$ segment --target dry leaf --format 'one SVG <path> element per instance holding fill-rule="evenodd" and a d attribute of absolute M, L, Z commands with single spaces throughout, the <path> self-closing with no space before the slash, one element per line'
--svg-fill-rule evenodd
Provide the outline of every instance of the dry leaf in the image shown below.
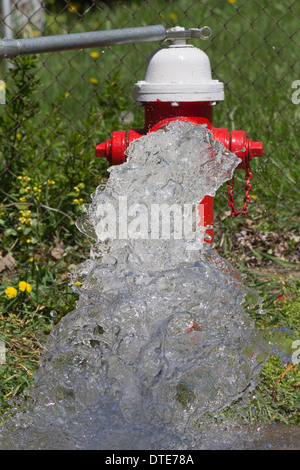
<path fill-rule="evenodd" d="M 53 247 L 49 250 L 50 252 L 51 257 L 55 260 L 58 260 L 62 258 L 64 254 L 64 246 L 63 242 L 58 240 L 56 236 L 55 238 L 54 236 L 55 246 Z"/>
<path fill-rule="evenodd" d="M 0 261 L 0 272 L 4 271 L 7 268 L 11 268 L 9 267 L 14 266 L 17 264 L 15 260 L 12 255 L 8 254 L 7 253 Z"/>
<path fill-rule="evenodd" d="M 52 248 L 50 253 L 52 258 L 56 260 L 58 260 L 62 258 L 64 251 L 63 247 L 59 246 L 55 246 L 57 247 Z"/>
<path fill-rule="evenodd" d="M 77 267 L 78 266 L 74 264 L 70 264 L 68 267 L 68 270 L 71 270 Z"/>

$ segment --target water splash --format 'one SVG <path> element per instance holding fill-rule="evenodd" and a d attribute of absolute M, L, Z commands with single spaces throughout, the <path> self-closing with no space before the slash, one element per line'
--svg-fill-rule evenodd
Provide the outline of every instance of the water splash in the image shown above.
<path fill-rule="evenodd" d="M 92 203 L 86 207 L 87 216 L 78 222 L 78 228 L 96 240 L 88 260 L 71 273 L 71 283 L 80 282 L 78 307 L 58 323 L 49 337 L 33 387 L 27 391 L 34 401 L 30 410 L 14 417 L 0 432 L 0 448 L 53 449 L 171 449 L 199 448 L 198 435 L 191 423 L 208 412 L 215 413 L 252 390 L 257 384 L 261 366 L 269 354 L 269 348 L 243 306 L 250 297 L 252 305 L 259 305 L 259 297 L 244 285 L 242 277 L 204 242 L 205 231 L 199 229 L 199 219 L 195 218 L 189 238 L 179 236 L 178 225 L 174 216 L 166 237 L 162 236 L 164 219 L 161 215 L 153 221 L 152 205 L 198 205 L 205 195 L 213 196 L 219 186 L 230 178 L 240 160 L 213 139 L 206 127 L 185 123 L 171 123 L 165 128 L 141 138 L 131 144 L 126 163 L 110 169 L 110 177 L 106 185 L 98 188 L 92 196 Z M 126 225 L 119 203 L 126 196 Z"/>

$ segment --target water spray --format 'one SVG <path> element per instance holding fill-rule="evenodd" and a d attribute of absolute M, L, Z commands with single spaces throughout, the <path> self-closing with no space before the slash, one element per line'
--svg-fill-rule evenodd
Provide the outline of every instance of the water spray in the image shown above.
<path fill-rule="evenodd" d="M 168 206 L 202 202 L 204 224 L 213 242 L 213 196 L 218 188 L 231 177 L 236 167 L 246 169 L 248 198 L 250 187 L 249 160 L 263 154 L 262 144 L 249 139 L 244 131 L 232 131 L 213 127 L 213 107 L 224 98 L 223 84 L 212 78 L 209 59 L 203 51 L 187 44 L 187 39 L 199 38 L 206 39 L 212 34 L 208 27 L 186 30 L 180 27 L 166 30 L 161 26 L 96 34 L 99 38 L 84 35 L 85 47 L 91 47 L 149 40 L 170 40 L 171 44 L 152 53 L 147 62 L 145 79 L 134 85 L 135 100 L 145 108 L 145 129 L 114 132 L 111 139 L 96 146 L 97 157 L 107 157 L 111 166 L 105 187 L 98 187 L 91 196 L 92 203 L 86 208 L 88 227 L 94 230 L 96 238 L 88 259 L 72 271 L 70 278 L 74 291 L 80 294 L 76 309 L 65 316 L 55 325 L 48 338 L 33 387 L 27 392 L 34 402 L 27 412 L 17 415 L 0 429 L 0 448 L 19 449 L 200 449 L 199 430 L 190 424 L 208 413 L 214 414 L 253 391 L 258 382 L 260 370 L 271 349 L 243 306 L 257 308 L 261 300 L 252 290 L 244 286 L 242 279 L 231 266 L 211 249 L 211 245 L 192 239 L 160 236 L 155 238 L 127 237 L 101 239 L 99 235 L 108 207 L 114 209 L 125 195 L 129 207 L 146 209 L 161 203 Z M 82 48 L 82 34 L 71 40 L 67 34 L 51 43 L 49 37 L 0 43 L 2 57 L 9 58 L 18 53 L 31 53 L 42 44 L 43 51 Z M 139 233 L 137 221 L 135 210 L 130 215 Z"/>

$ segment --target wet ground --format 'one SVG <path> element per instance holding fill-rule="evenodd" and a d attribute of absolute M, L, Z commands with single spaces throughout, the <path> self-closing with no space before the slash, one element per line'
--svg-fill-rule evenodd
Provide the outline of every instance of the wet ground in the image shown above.
<path fill-rule="evenodd" d="M 295 425 L 275 424 L 267 424 L 251 426 L 239 425 L 231 423 L 225 424 L 217 426 L 211 426 L 200 431 L 201 438 L 199 448 L 204 450 L 300 450 L 300 427 Z"/>

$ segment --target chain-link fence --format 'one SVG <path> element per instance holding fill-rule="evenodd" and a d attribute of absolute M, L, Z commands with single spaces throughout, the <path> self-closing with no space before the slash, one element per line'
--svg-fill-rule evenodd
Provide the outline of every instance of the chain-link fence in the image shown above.
<path fill-rule="evenodd" d="M 254 0 L 152 0 L 100 2 L 92 1 L 81 2 L 71 1 L 14 0 L 2 2 L 2 36 L 17 38 L 162 24 L 167 28 L 178 25 L 188 28 L 208 25 L 214 33 L 209 41 L 193 40 L 194 45 L 205 50 L 211 61 L 213 77 L 224 83 L 226 100 L 215 107 L 214 126 L 245 130 L 250 138 L 264 143 L 264 157 L 252 161 L 252 197 L 248 216 L 231 219 L 227 199 L 226 185 L 220 189 L 216 198 L 216 243 L 223 252 L 237 250 L 247 266 L 276 261 L 286 267 L 293 267 L 298 260 L 299 187 L 297 182 L 299 171 L 300 67 L 300 3 L 293 0 L 268 0 L 261 2 Z M 133 99 L 132 87 L 135 82 L 144 78 L 145 63 L 148 56 L 159 44 L 147 43 L 43 54 L 10 62 L 2 61 L 0 72 L 6 90 L 6 105 L 1 106 L 1 167 L 1 233 L 4 251 L 12 252 L 16 248 L 32 257 L 43 254 L 43 244 L 55 239 L 57 247 L 74 243 L 74 221 L 82 212 L 82 204 L 90 202 L 89 195 L 105 175 L 106 163 L 95 158 L 95 144 L 108 139 L 113 131 L 143 126 L 143 112 Z M 237 205 L 242 205 L 245 176 L 240 170 L 235 181 Z"/>

